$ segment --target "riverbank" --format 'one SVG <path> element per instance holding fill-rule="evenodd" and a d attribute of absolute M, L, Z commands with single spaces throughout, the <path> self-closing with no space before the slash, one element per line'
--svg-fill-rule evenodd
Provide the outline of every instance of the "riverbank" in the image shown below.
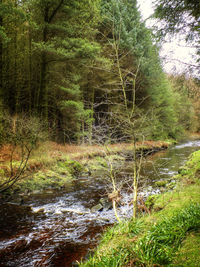
<path fill-rule="evenodd" d="M 71 186 L 63 190 L 56 190 L 49 194 L 44 192 L 31 195 L 25 199 L 21 206 L 13 203 L 7 203 L 1 204 L 2 215 L 0 222 L 2 236 L 0 244 L 0 264 L 6 267 L 7 263 L 14 266 L 34 266 L 35 264 L 39 266 L 71 266 L 76 260 L 80 262 L 81 258 L 85 257 L 89 250 L 97 247 L 102 232 L 110 226 L 115 224 L 116 220 L 114 213 L 112 209 L 92 212 L 92 208 L 96 205 L 111 192 L 109 186 L 110 182 L 106 178 L 107 172 L 103 170 L 93 170 L 91 174 L 81 176 L 74 180 Z M 145 158 L 140 179 L 139 194 L 145 199 L 151 194 L 159 194 L 159 192 L 164 190 L 163 187 L 154 186 L 155 182 L 162 180 L 172 181 L 173 177 L 184 164 L 191 153 L 198 150 L 200 146 L 200 140 L 186 140 L 178 144 L 169 147 L 169 149 L 160 151 Z M 132 160 L 118 161 L 114 160 L 113 169 L 119 182 L 132 177 Z M 131 216 L 132 212 L 132 206 L 130 205 L 132 198 L 131 190 L 127 192 L 126 184 L 122 191 L 122 200 L 118 207 L 118 214 L 122 220 Z M 124 232 L 130 231 L 131 227 L 135 231 L 133 225 L 127 228 L 125 224 Z M 129 232 L 128 238 L 132 240 L 134 239 Z M 31 210 L 30 215 L 27 210 L 27 206 Z M 112 156 L 111 158 L 118 158 L 121 156 Z M 123 234 L 118 236 L 119 242 Z M 100 158 L 104 163 L 106 158 Z M 153 205 L 149 202 L 149 206 Z"/>
<path fill-rule="evenodd" d="M 80 175 L 83 174 L 87 175 L 91 170 L 99 168 L 103 165 L 102 159 L 109 155 L 119 156 L 121 158 L 132 158 L 133 144 L 127 143 L 117 144 L 113 144 L 106 147 L 104 146 L 92 146 L 84 145 L 80 146 L 74 145 L 61 145 L 51 142 L 47 142 L 37 148 L 31 156 L 28 162 L 25 174 L 11 189 L 7 190 L 6 195 L 9 197 L 15 195 L 26 196 L 27 194 L 40 193 L 46 190 L 51 193 L 54 190 L 62 190 L 71 185 L 74 180 Z M 160 150 L 166 149 L 174 142 L 170 141 L 147 141 L 143 142 L 137 142 L 136 147 L 136 153 L 139 154 L 142 152 L 145 154 L 150 154 Z M 9 161 L 10 153 L 9 146 L 1 148 L 1 170 L 0 175 L 6 179 L 6 175 L 9 175 L 10 162 Z M 13 156 L 14 161 L 13 166 L 20 163 L 20 157 L 16 150 L 16 152 Z"/>
<path fill-rule="evenodd" d="M 177 182 L 176 186 L 174 190 L 154 197 L 151 201 L 151 215 L 142 215 L 135 221 L 125 221 L 109 229 L 103 236 L 94 256 L 86 262 L 79 265 L 83 267 L 96 266 L 100 267 L 107 266 L 195 266 L 199 266 L 200 258 L 199 252 L 200 238 L 200 150 L 192 154 L 185 166 L 180 169 L 178 174 L 175 178 Z M 148 199 L 146 204 L 149 205 Z"/>

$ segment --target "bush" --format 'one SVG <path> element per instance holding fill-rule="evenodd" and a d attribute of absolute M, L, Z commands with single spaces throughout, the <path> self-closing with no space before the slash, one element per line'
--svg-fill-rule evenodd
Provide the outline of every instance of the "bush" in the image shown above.
<path fill-rule="evenodd" d="M 29 117 L 25 115 L 21 116 L 16 116 L 12 117 L 6 114 L 1 120 L 0 124 L 3 130 L 1 130 L 0 135 L 0 145 L 9 144 L 10 150 L 9 160 L 10 162 L 6 176 L 1 179 L 0 184 L 0 192 L 4 192 L 10 188 L 19 180 L 25 177 L 25 173 L 27 166 L 28 161 L 32 152 L 37 146 L 40 141 L 46 139 L 47 135 L 45 130 L 45 126 L 41 123 L 39 119 L 34 117 Z M 17 150 L 17 155 L 20 161 L 14 163 L 14 156 Z"/>

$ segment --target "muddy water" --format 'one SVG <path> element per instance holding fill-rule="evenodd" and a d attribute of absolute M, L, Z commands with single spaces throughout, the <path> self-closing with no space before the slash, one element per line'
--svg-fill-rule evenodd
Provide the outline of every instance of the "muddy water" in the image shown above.
<path fill-rule="evenodd" d="M 65 267 L 72 266 L 72 263 L 86 255 L 87 251 L 96 246 L 98 238 L 105 227 L 112 225 L 115 221 L 113 210 L 104 210 L 100 212 L 91 212 L 90 208 L 98 203 L 100 198 L 106 195 L 106 190 L 108 186 L 105 172 L 93 172 L 90 176 L 78 178 L 67 192 L 55 192 L 51 194 L 34 195 L 21 206 L 16 205 L 12 203 L 1 205 L 0 218 L 0 266 L 26 267 L 49 266 L 59 266 Z M 172 147 L 168 150 L 159 152 L 146 158 L 143 165 L 140 183 L 140 195 L 145 197 L 151 194 L 159 193 L 161 189 L 154 186 L 154 182 L 160 180 L 172 180 L 173 175 L 177 173 L 179 167 L 183 165 L 192 152 L 200 149 L 200 141 L 188 141 Z M 130 217 L 132 208 L 130 202 L 132 196 L 130 189 L 127 194 L 127 187 L 122 182 L 126 179 L 131 178 L 131 161 L 115 162 L 115 170 L 122 188 L 123 201 L 119 210 L 120 216 L 125 218 Z"/>

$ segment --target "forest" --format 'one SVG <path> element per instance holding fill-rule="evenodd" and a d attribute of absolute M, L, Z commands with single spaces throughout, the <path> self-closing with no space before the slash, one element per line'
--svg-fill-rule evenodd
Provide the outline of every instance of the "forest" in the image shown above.
<path fill-rule="evenodd" d="M 61 143 L 91 144 L 108 139 L 113 143 L 131 140 L 134 131 L 138 140 L 143 136 L 149 140 L 154 140 L 171 138 L 175 139 L 182 135 L 184 131 L 198 131 L 200 114 L 198 101 L 199 93 L 199 79 L 186 73 L 176 75 L 164 73 L 159 55 L 159 44 L 152 30 L 147 28 L 142 20 L 137 1 L 77 0 L 70 1 L 30 0 L 21 1 L 13 0 L 3 0 L 0 4 L 0 61 L 0 90 L 1 138 L 2 142 L 7 142 L 4 133 L 20 118 L 27 118 L 31 121 L 36 119 L 47 134 L 49 139 Z M 10 117 L 9 122 L 5 118 Z"/>
<path fill-rule="evenodd" d="M 155 12 L 145 20 L 140 9 L 145 7 L 145 1 L 129 0 L 0 0 L 0 266 L 33 267 L 47 266 L 64 267 L 81 267 L 185 266 L 198 267 L 200 260 L 199 250 L 200 242 L 200 103 L 200 33 L 200 2 L 195 0 L 159 0 L 151 1 Z M 166 62 L 161 56 L 163 44 L 175 37 L 181 37 L 186 47 L 196 49 L 191 62 L 182 62 L 177 59 L 182 71 L 166 71 L 165 66 Z M 148 26 L 148 20 L 155 21 L 154 25 Z"/>

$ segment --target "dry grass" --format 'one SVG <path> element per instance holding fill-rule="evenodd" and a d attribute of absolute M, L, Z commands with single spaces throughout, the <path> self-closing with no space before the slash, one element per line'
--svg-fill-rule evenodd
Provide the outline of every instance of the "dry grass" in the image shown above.
<path fill-rule="evenodd" d="M 57 161 L 69 159 L 79 161 L 91 159 L 98 156 L 103 158 L 107 153 L 105 147 L 96 145 L 68 145 L 70 144 L 63 145 L 48 141 L 39 145 L 36 150 L 33 151 L 27 165 L 27 170 L 32 173 L 41 170 L 45 171 L 50 166 L 54 166 Z M 0 148 L 0 170 L 7 174 L 10 170 L 11 145 L 6 145 Z M 133 150 L 133 144 L 127 143 L 119 143 L 117 144 L 113 144 L 108 146 L 110 154 L 114 154 L 126 152 Z M 143 142 L 138 142 L 136 146 L 137 149 L 140 149 L 141 147 L 151 149 L 159 149 L 168 147 L 168 143 L 164 142 L 156 141 L 147 141 Z M 13 161 L 14 165 L 21 160 L 20 153 L 20 149 L 16 149 L 13 155 Z"/>
<path fill-rule="evenodd" d="M 68 144 L 64 145 L 58 144 L 54 142 L 46 142 L 39 145 L 37 149 L 33 152 L 30 160 L 33 162 L 38 160 L 39 161 L 55 161 L 67 156 L 75 160 L 79 160 L 87 158 L 92 158 L 96 156 L 105 156 L 105 149 L 103 146 L 93 145 L 74 145 Z M 155 148 L 167 148 L 169 143 L 158 141 L 146 141 L 144 142 L 137 142 L 136 146 L 138 150 L 140 147 Z M 113 153 L 128 151 L 132 149 L 133 145 L 129 143 L 119 143 L 117 144 L 113 144 L 108 146 L 109 150 Z M 10 160 L 11 150 L 11 145 L 4 145 L 0 150 L 0 162 L 6 162 Z M 20 160 L 20 154 L 17 148 L 13 156 L 13 160 L 17 161 Z"/>
<path fill-rule="evenodd" d="M 48 152 L 50 157 L 54 157 L 59 158 L 63 156 L 63 155 L 67 155 L 72 159 L 76 160 L 80 160 L 84 158 L 92 158 L 96 156 L 104 156 L 105 154 L 105 147 L 96 145 L 68 145 L 70 144 L 62 145 L 58 144 L 54 142 L 49 142 L 44 145 L 44 151 Z M 168 143 L 159 141 L 147 141 L 143 142 L 137 142 L 136 147 L 138 150 L 140 147 L 155 148 L 166 148 L 170 145 Z M 109 150 L 114 153 L 126 151 L 133 149 L 133 145 L 129 143 L 119 143 L 117 144 L 112 144 L 108 146 Z"/>
<path fill-rule="evenodd" d="M 0 162 L 4 162 L 9 161 L 11 156 L 12 150 L 12 146 L 10 145 L 5 145 L 1 147 L 0 150 Z M 20 154 L 18 149 L 17 148 L 14 152 L 13 157 L 14 160 L 19 160 L 20 158 Z"/>
<path fill-rule="evenodd" d="M 200 137 L 200 132 L 196 132 L 198 133 L 188 133 L 188 136 L 195 139 L 199 139 Z"/>

